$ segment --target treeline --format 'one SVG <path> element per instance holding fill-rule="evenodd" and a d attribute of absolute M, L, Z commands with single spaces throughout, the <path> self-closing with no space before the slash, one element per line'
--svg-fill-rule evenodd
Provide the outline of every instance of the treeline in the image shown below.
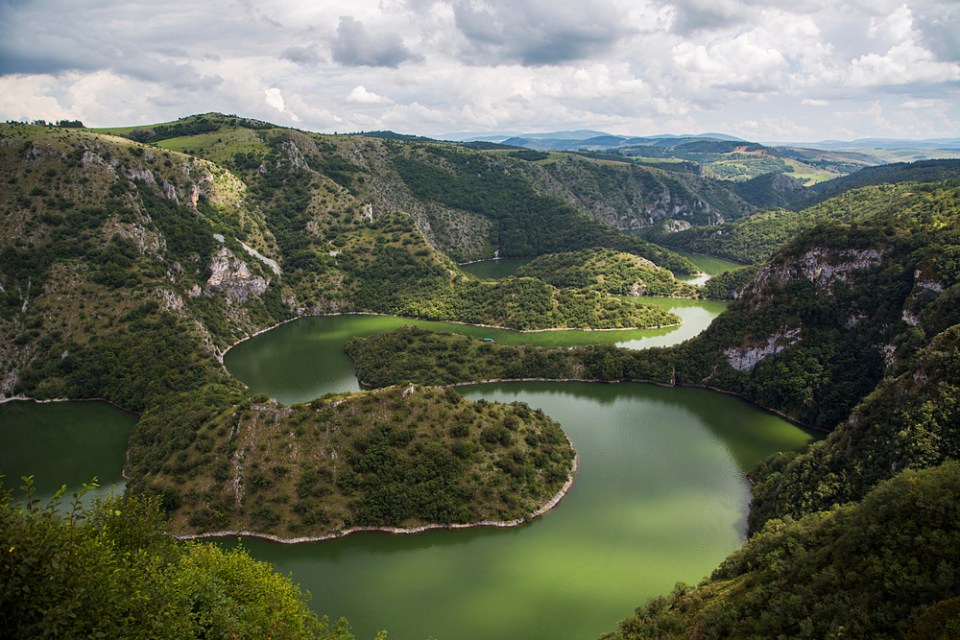
<path fill-rule="evenodd" d="M 217 131 L 224 127 L 240 127 L 248 129 L 261 130 L 276 128 L 275 125 L 255 120 L 211 113 L 211 114 L 192 116 L 167 124 L 160 124 L 147 127 L 139 127 L 121 135 L 138 142 L 147 143 L 154 143 L 174 138 L 192 136 Z"/>
<path fill-rule="evenodd" d="M 133 497 L 105 499 L 88 510 L 79 506 L 79 494 L 66 506 L 57 497 L 44 506 L 32 497 L 28 477 L 24 501 L 13 501 L 10 489 L 0 488 L 0 537 L 4 544 L 0 575 L 0 636 L 7 638 L 94 638 L 157 639 L 258 637 L 295 640 L 353 640 L 345 620 L 330 624 L 326 618 L 318 618 L 307 605 L 307 595 L 269 564 L 252 559 L 243 548 L 226 551 L 213 544 L 184 543 L 174 540 L 157 501 Z"/>
<path fill-rule="evenodd" d="M 671 272 L 635 255 L 597 248 L 580 251 L 540 256 L 516 271 L 518 277 L 535 277 L 556 287 L 590 289 L 621 296 L 650 296 L 698 298 L 700 293 L 697 287 L 676 280 Z"/>
<path fill-rule="evenodd" d="M 354 338 L 344 347 L 354 361 L 358 378 L 366 385 L 382 387 L 413 382 L 420 384 L 450 384 L 498 379 L 580 379 L 606 381 L 634 380 L 671 384 L 673 377 L 673 363 L 670 350 L 652 349 L 640 351 L 621 349 L 610 346 L 590 346 L 571 349 L 505 345 L 483 341 L 448 332 L 436 332 L 414 327 L 406 327 L 364 338 Z"/>

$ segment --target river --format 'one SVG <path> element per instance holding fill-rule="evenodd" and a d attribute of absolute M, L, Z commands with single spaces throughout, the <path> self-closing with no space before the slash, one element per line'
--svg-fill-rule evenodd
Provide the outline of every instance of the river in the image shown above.
<path fill-rule="evenodd" d="M 269 560 L 314 594 L 314 608 L 333 617 L 347 616 L 360 638 L 369 638 L 380 628 L 399 640 L 517 638 L 559 640 L 593 638 L 612 627 L 648 597 L 670 590 L 676 581 L 698 582 L 743 541 L 749 494 L 745 471 L 771 453 L 803 446 L 811 436 L 784 421 L 735 398 L 700 389 L 675 389 L 639 384 L 557 383 L 493 383 L 460 389 L 468 398 L 526 402 L 560 421 L 580 454 L 580 472 L 569 494 L 554 511 L 528 525 L 512 530 L 437 531 L 411 536 L 362 534 L 314 545 L 284 546 L 251 539 L 243 543 L 256 557 Z M 507 342 L 560 345 L 605 341 L 616 344 L 645 345 L 675 343 L 702 330 L 724 306 L 703 302 L 655 300 L 685 317 L 685 326 L 664 332 L 576 332 L 520 333 L 385 317 L 345 316 L 296 320 L 239 345 L 224 357 L 229 370 L 253 389 L 288 403 L 302 402 L 326 393 L 360 389 L 341 346 L 347 338 L 407 324 L 430 326 Z"/>
<path fill-rule="evenodd" d="M 551 513 L 518 528 L 427 532 L 412 536 L 361 534 L 322 543 L 288 546 L 247 539 L 243 543 L 255 557 L 269 561 L 313 594 L 312 606 L 321 613 L 349 618 L 359 639 L 371 638 L 378 629 L 388 629 L 391 640 L 588 639 L 610 630 L 648 597 L 668 591 L 676 581 L 697 582 L 743 541 L 749 493 L 744 471 L 772 452 L 800 447 L 811 438 L 805 432 L 736 398 L 698 389 L 666 388 L 643 384 L 505 383 L 460 388 L 471 399 L 526 402 L 560 421 L 580 453 L 580 470 L 570 493 Z M 292 404 L 332 392 L 360 389 L 341 345 L 350 337 L 412 323 L 408 320 L 367 315 L 300 319 L 238 345 L 225 356 L 225 366 L 253 389 Z M 26 403 L 0 405 L 0 432 L 7 442 L 18 433 L 31 431 L 5 450 L 13 454 L 0 460 L 0 471 L 57 475 L 60 461 L 35 470 L 30 460 L 86 460 L 105 442 L 128 434 L 105 426 L 108 435 L 78 423 L 71 412 L 91 407 L 126 416 L 101 403 L 31 404 L 32 410 L 61 412 L 51 420 L 61 428 L 43 436 L 23 419 L 8 417 Z M 703 329 L 724 305 L 660 300 L 685 318 L 684 327 L 660 332 L 557 332 L 526 334 L 438 323 L 416 323 L 509 342 L 566 345 L 598 342 L 646 346 L 676 342 Z M 106 458 L 71 474 L 82 481 L 95 473 L 110 484 L 118 482 L 122 446 Z"/>

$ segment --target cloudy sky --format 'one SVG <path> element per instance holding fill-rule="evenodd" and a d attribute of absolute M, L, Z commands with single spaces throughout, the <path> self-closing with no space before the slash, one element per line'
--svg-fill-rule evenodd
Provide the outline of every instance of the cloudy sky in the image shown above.
<path fill-rule="evenodd" d="M 586 128 L 629 134 L 722 132 L 762 141 L 812 141 L 830 138 L 889 137 L 960 137 L 960 0 L 352 0 L 348 2 L 325 0 L 0 0 L 0 120 L 81 119 L 88 127 L 162 122 L 195 113 L 221 111 L 322 132 L 388 129 L 427 136 L 463 132 L 531 132 Z"/>

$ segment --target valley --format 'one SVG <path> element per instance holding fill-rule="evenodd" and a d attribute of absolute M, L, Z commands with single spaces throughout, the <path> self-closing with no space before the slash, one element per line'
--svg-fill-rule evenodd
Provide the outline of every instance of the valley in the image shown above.
<path fill-rule="evenodd" d="M 574 483 L 558 508 L 522 527 L 500 531 L 436 532 L 392 539 L 365 533 L 279 557 L 272 547 L 251 542 L 251 552 L 286 568 L 314 565 L 320 577 L 302 577 L 318 611 L 346 614 L 364 638 L 387 626 L 393 637 L 447 636 L 466 624 L 480 637 L 498 637 L 528 616 L 526 637 L 597 636 L 649 597 L 609 638 L 641 638 L 654 629 L 682 636 L 703 627 L 743 637 L 769 637 L 796 627 L 822 638 L 848 627 L 864 637 L 905 637 L 918 626 L 948 622 L 958 597 L 956 559 L 956 459 L 960 451 L 956 389 L 960 164 L 949 159 L 869 168 L 807 187 L 765 174 L 745 180 L 586 153 L 438 141 L 384 134 L 324 136 L 217 113 L 110 131 L 17 124 L 0 125 L 0 211 L 0 395 L 8 399 L 105 399 L 137 415 L 123 459 L 127 499 L 153 501 L 178 535 L 239 531 L 309 538 L 363 526 L 412 527 L 527 518 L 570 478 L 575 447 L 581 458 Z M 541 599 L 551 618 L 495 599 L 499 582 L 490 575 L 481 594 L 456 581 L 446 590 L 468 598 L 434 627 L 405 627 L 404 616 L 421 619 L 412 603 L 400 600 L 395 624 L 376 618 L 413 564 L 423 565 L 410 598 L 427 601 L 440 566 L 462 566 L 466 576 L 519 571 L 529 579 L 513 603 Z M 458 263 L 495 257 L 523 260 L 486 280 Z M 13 403 L 0 407 L 5 429 L 44 432 Z M 834 578 L 849 557 L 858 557 L 874 581 L 855 585 Z M 692 284 L 707 264 L 697 254 L 713 255 L 744 266 Z M 629 574 L 601 574 L 568 592 L 585 567 L 611 565 Z M 900 534 L 918 542 L 894 564 L 888 555 Z M 691 153 L 717 153 L 726 143 L 689 141 Z M 760 407 L 827 437 L 804 446 L 809 436 Z M 496 380 L 519 381 L 453 390 L 435 386 Z M 337 599 L 340 591 L 376 606 L 363 609 Z M 790 589 L 815 579 L 818 599 Z M 475 562 L 502 556 L 510 565 L 480 569 Z M 781 594 L 795 607 L 775 620 L 764 612 L 784 606 Z M 104 462 L 106 484 L 116 486 L 116 464 Z M 397 557 L 377 574 L 369 558 Z M 835 543 L 857 553 L 832 556 Z M 646 512 L 643 495 L 664 510 Z M 914 519 L 903 503 L 922 504 Z M 12 473 L 31 473 L 8 459 Z M 530 378 L 594 382 L 530 382 Z M 669 537 L 670 552 L 653 544 Z"/>

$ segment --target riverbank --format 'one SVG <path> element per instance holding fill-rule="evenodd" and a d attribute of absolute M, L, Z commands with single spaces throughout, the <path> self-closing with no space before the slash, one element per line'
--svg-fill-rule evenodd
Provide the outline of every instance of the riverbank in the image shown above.
<path fill-rule="evenodd" d="M 101 402 L 109 405 L 123 412 L 140 418 L 142 414 L 119 405 L 105 398 L 78 398 L 80 399 L 62 398 L 38 399 L 20 394 L 12 396 L 4 396 L 0 395 L 0 404 L 15 402 L 33 402 L 39 404 L 64 403 L 81 402 Z"/>
<path fill-rule="evenodd" d="M 552 332 L 619 332 L 669 329 L 683 326 L 683 320 L 677 323 L 644 327 L 597 328 L 569 327 L 563 327 L 539 329 L 518 329 L 504 326 L 474 323 L 452 320 L 431 319 L 380 313 L 356 311 L 358 312 L 345 312 L 314 314 L 307 314 L 284 320 L 268 327 L 259 330 L 247 336 L 238 339 L 218 354 L 217 358 L 222 366 L 227 353 L 232 349 L 240 344 L 279 327 L 302 319 L 351 316 L 391 317 L 414 321 L 445 323 L 455 325 L 505 331 L 520 334 L 532 334 Z M 686 300 L 690 298 L 675 298 Z"/>
<path fill-rule="evenodd" d="M 355 533 L 376 532 L 398 535 L 410 535 L 438 529 L 457 530 L 485 527 L 510 528 L 525 524 L 545 514 L 557 506 L 569 492 L 575 479 L 579 464 L 579 455 L 575 455 L 567 480 L 561 488 L 547 503 L 528 515 L 507 521 L 483 521 L 468 523 L 428 524 L 410 528 L 369 526 L 359 527 L 352 527 L 323 535 L 286 538 L 280 536 L 252 531 L 227 531 L 207 532 L 196 534 L 174 534 L 176 538 L 182 540 L 194 540 L 236 537 L 251 537 L 282 544 L 299 544 L 320 542 L 342 538 Z"/>

